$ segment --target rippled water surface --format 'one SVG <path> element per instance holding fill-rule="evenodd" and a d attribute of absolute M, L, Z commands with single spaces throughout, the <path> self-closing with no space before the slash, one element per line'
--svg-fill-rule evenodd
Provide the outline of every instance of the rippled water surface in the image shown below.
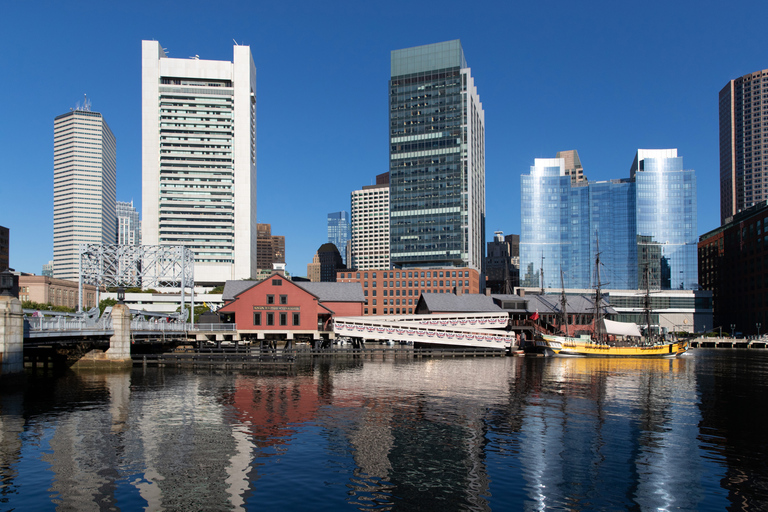
<path fill-rule="evenodd" d="M 335 358 L 298 363 L 294 375 L 284 375 L 138 367 L 126 373 L 70 372 L 56 377 L 29 374 L 22 380 L 2 382 L 0 397 L 0 510 L 625 510 L 735 510 L 768 508 L 768 392 L 768 351 L 721 351 L 700 349 L 675 360 L 552 359 L 534 358 L 451 359 Z"/>

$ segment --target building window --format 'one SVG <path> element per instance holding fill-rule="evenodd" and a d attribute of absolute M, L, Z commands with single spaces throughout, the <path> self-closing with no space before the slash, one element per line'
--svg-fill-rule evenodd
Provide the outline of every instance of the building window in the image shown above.
<path fill-rule="evenodd" d="M 295 326 L 299 326 L 300 324 L 300 313 L 294 312 L 293 315 L 293 325 Z"/>
<path fill-rule="evenodd" d="M 283 305 L 287 304 L 287 295 L 282 295 L 281 293 L 280 298 L 280 304 L 284 304 Z"/>
<path fill-rule="evenodd" d="M 367 315 L 368 315 L 368 308 L 364 308 L 364 314 Z"/>
<path fill-rule="evenodd" d="M 282 286 L 282 279 L 272 279 L 272 285 L 275 286 Z"/>
<path fill-rule="evenodd" d="M 267 313 L 267 325 L 269 326 L 273 326 L 274 324 L 274 313 L 273 313 L 269 312 L 271 313 Z"/>
<path fill-rule="evenodd" d="M 286 326 L 287 324 L 287 313 L 283 312 L 281 312 L 279 317 L 280 325 L 282 326 Z"/>
<path fill-rule="evenodd" d="M 377 294 L 377 290 L 373 290 L 372 293 L 373 296 L 376 296 Z"/>
<path fill-rule="evenodd" d="M 265 297 L 267 297 L 267 304 L 274 304 L 274 295 L 270 294 L 269 294 Z"/>
<path fill-rule="evenodd" d="M 377 310 L 378 309 L 374 308 L 373 307 L 372 314 L 376 315 L 377 314 Z"/>
<path fill-rule="evenodd" d="M 259 312 L 255 312 L 257 313 L 254 313 L 253 321 L 253 325 L 258 326 L 262 325 L 261 324 L 261 313 Z"/>

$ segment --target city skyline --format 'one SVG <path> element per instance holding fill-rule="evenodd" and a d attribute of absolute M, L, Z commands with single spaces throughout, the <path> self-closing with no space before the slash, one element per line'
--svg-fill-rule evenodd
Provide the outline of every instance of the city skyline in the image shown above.
<path fill-rule="evenodd" d="M 38 13 L 23 5 L 8 5 L 9 20 L 36 20 L 29 26 L 12 23 L 1 37 L 8 47 L 20 47 L 19 55 L 4 54 L 3 64 L 14 72 L 2 86 L 7 97 L 22 98 L 7 105 L 8 115 L 20 124 L 2 127 L 4 177 L 13 192 L 8 210 L 22 214 L 1 216 L 0 224 L 11 228 L 10 267 L 35 274 L 52 256 L 52 167 L 50 119 L 75 104 L 85 91 L 96 109 L 105 115 L 117 137 L 117 200 L 141 203 L 141 39 L 161 40 L 173 58 L 231 60 L 233 39 L 251 46 L 258 74 L 259 222 L 268 222 L 287 239 L 288 271 L 300 275 L 325 236 L 325 212 L 349 208 L 349 193 L 360 184 L 361 168 L 371 177 L 387 170 L 388 149 L 383 143 L 387 117 L 386 84 L 391 50 L 460 38 L 481 94 L 488 127 L 486 142 L 486 239 L 491 240 L 493 231 L 519 232 L 519 177 L 537 159 L 564 148 L 578 149 L 591 180 L 600 181 L 622 174 L 630 162 L 616 164 L 638 147 L 676 147 L 699 176 L 699 233 L 719 226 L 718 93 L 728 81 L 768 66 L 759 52 L 768 36 L 743 32 L 743 25 L 768 9 L 756 1 L 743 11 L 724 13 L 712 5 L 654 3 L 635 7 L 598 3 L 549 9 L 545 6 L 491 4 L 469 24 L 449 8 L 437 14 L 425 7 L 411 12 L 406 20 L 382 6 L 353 6 L 338 16 L 310 4 L 293 6 L 257 6 L 236 2 L 227 13 L 216 13 L 202 23 L 192 7 L 184 12 L 160 5 L 155 16 L 146 17 L 147 4 L 138 3 L 119 7 L 94 5 L 87 16 L 102 23 L 94 31 L 73 34 L 63 28 L 82 17 L 82 10 L 53 6 Z M 340 77 L 345 83 L 345 101 L 330 101 Z M 323 127 L 319 130 L 296 129 L 297 119 Z M 333 173 L 334 179 L 326 183 L 311 178 Z M 301 86 L 306 75 L 315 77 L 312 88 Z M 706 35 L 720 33 L 722 45 Z M 50 56 L 37 63 L 34 53 Z M 544 22 L 548 28 L 547 37 L 540 37 Z M 173 13 L 173 27 L 164 21 Z M 354 22 L 376 19 L 376 24 Z"/>

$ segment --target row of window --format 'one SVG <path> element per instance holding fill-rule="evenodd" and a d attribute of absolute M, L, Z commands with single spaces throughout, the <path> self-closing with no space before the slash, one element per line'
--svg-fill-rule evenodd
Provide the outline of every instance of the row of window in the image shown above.
<path fill-rule="evenodd" d="M 457 277 L 457 271 L 426 271 L 426 277 Z M 408 272 L 402 271 L 402 278 L 425 277 L 425 271 L 420 271 L 420 277 L 418 271 L 415 272 L 411 271 Z M 401 272 L 382 272 L 383 278 L 395 278 L 399 279 L 401 276 Z M 458 271 L 458 277 L 469 277 L 469 271 Z M 340 278 L 353 278 L 352 273 L 347 273 L 345 277 L 343 271 L 339 277 Z M 363 278 L 368 280 L 368 272 L 363 272 Z M 360 279 L 362 274 L 358 271 L 356 274 L 356 279 Z M 377 272 L 372 272 L 372 277 L 373 279 L 377 278 Z"/>
<path fill-rule="evenodd" d="M 275 326 L 275 313 L 271 312 L 266 312 L 266 326 Z M 262 312 L 254 312 L 253 326 L 262 326 Z M 279 312 L 279 326 L 287 326 L 288 324 L 287 316 L 288 314 L 284 312 Z M 300 326 L 300 313 L 294 312 L 292 315 L 292 326 Z"/>
<path fill-rule="evenodd" d="M 401 314 L 401 308 L 383 308 L 383 314 Z M 413 308 L 407 308 L 407 314 L 413 314 Z M 364 314 L 366 315 L 370 314 L 368 308 L 364 308 Z M 372 308 L 372 314 L 375 315 L 377 314 L 377 308 Z M 402 314 L 406 314 L 406 308 L 402 308 Z"/>

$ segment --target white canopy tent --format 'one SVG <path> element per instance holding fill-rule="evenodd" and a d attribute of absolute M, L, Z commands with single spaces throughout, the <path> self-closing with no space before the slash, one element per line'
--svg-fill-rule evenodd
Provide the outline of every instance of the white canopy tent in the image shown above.
<path fill-rule="evenodd" d="M 621 336 L 632 336 L 641 337 L 642 335 L 639 328 L 636 323 L 618 322 L 604 319 L 604 325 L 607 334 Z"/>

